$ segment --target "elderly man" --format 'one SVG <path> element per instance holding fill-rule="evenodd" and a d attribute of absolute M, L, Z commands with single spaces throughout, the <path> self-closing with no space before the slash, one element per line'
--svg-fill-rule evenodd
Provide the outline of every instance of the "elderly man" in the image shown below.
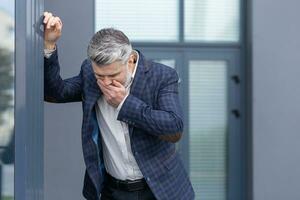
<path fill-rule="evenodd" d="M 59 103 L 81 101 L 83 108 L 82 141 L 83 152 L 86 169 L 83 192 L 84 197 L 89 200 L 133 200 L 137 199 L 144 200 L 185 200 L 194 199 L 194 192 L 181 160 L 175 149 L 175 144 L 181 137 L 183 128 L 182 113 L 178 95 L 178 76 L 175 70 L 167 66 L 149 61 L 138 50 L 133 50 L 129 40 L 123 32 L 111 28 L 99 30 L 91 39 L 87 49 L 87 59 L 83 61 L 79 75 L 68 79 L 62 80 L 59 73 L 60 69 L 56 44 L 61 35 L 62 23 L 59 17 L 54 17 L 50 12 L 44 12 L 45 33 L 44 31 L 45 56 L 44 64 L 45 70 L 45 101 Z"/>

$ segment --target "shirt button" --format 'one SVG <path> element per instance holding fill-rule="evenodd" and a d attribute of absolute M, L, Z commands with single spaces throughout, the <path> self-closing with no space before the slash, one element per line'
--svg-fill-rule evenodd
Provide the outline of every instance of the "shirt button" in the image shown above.
<path fill-rule="evenodd" d="M 134 154 L 137 156 L 138 154 L 137 150 Z"/>
<path fill-rule="evenodd" d="M 148 177 L 145 179 L 148 181 L 150 181 L 150 178 Z"/>

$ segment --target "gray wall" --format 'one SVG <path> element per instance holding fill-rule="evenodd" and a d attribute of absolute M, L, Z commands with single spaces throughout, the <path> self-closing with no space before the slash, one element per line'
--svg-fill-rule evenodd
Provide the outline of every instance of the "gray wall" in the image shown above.
<path fill-rule="evenodd" d="M 300 14 L 299 10 L 300 6 L 300 0 L 252 0 L 252 67 L 252 90 L 253 114 L 252 118 L 253 124 L 253 200 L 296 200 L 300 199 L 300 156 L 299 152 L 300 144 L 300 108 L 299 104 L 300 100 L 300 38 L 300 28 L 299 24 Z"/>
<path fill-rule="evenodd" d="M 83 184 L 84 169 L 84 165 L 81 146 L 81 124 L 82 116 L 81 103 L 55 104 L 45 103 L 44 123 L 45 135 L 44 140 L 45 144 L 44 149 L 45 200 L 62 199 L 68 200 L 71 199 L 83 199 L 81 193 Z M 86 48 L 89 40 L 93 33 L 93 0 L 79 1 L 81 0 L 45 0 L 45 10 L 54 13 L 62 19 L 63 23 L 63 34 L 58 44 L 59 54 L 59 58 L 61 66 L 61 74 L 64 79 L 79 74 L 80 66 L 86 55 Z"/>

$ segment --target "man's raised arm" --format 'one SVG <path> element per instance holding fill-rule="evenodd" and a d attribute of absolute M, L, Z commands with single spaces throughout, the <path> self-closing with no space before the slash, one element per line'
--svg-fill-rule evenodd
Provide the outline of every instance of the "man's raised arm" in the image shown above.
<path fill-rule="evenodd" d="M 63 25 L 59 17 L 53 16 L 53 14 L 49 12 L 44 12 L 44 21 L 43 19 L 44 27 L 44 97 L 45 101 L 57 103 L 63 103 L 68 102 L 81 101 L 82 85 L 82 72 L 77 76 L 68 79 L 62 80 L 60 73 L 60 68 L 58 60 L 58 56 L 56 44 L 61 35 Z"/>

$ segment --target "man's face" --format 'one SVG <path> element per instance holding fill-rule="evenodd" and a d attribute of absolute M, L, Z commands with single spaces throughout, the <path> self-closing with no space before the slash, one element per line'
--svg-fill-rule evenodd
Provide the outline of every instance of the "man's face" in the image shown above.
<path fill-rule="evenodd" d="M 95 76 L 97 80 L 102 80 L 103 84 L 106 86 L 113 84 L 113 80 L 117 81 L 123 85 L 124 87 L 125 85 L 130 77 L 130 76 L 127 64 L 128 63 L 124 64 L 119 61 L 106 65 L 98 66 L 96 63 L 92 62 L 92 65 Z"/>

